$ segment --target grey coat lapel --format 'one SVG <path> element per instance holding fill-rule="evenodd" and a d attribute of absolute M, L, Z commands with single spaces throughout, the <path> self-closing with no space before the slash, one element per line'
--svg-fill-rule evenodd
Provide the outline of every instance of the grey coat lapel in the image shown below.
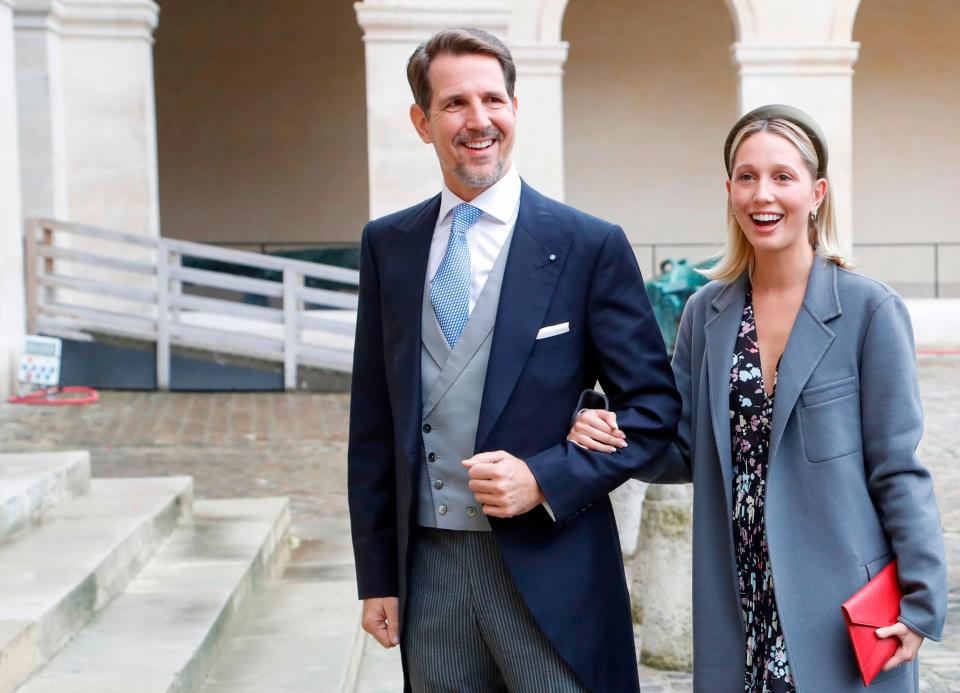
<path fill-rule="evenodd" d="M 715 313 L 704 325 L 709 379 L 709 399 L 713 430 L 723 477 L 725 491 L 724 495 L 728 508 L 728 516 L 732 516 L 732 460 L 729 406 L 730 375 L 736 339 L 742 316 L 746 282 L 747 276 L 743 275 L 720 291 L 711 305 Z"/>
<path fill-rule="evenodd" d="M 802 306 L 798 313 L 783 354 L 778 372 L 773 413 L 769 459 L 772 465 L 787 423 L 801 392 L 835 338 L 835 334 L 825 323 L 842 314 L 837 289 L 837 268 L 835 264 L 816 255 L 809 277 Z"/>

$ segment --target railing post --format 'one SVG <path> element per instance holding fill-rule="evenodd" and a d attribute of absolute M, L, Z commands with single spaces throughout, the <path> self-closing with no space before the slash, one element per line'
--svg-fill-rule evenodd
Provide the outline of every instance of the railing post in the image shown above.
<path fill-rule="evenodd" d="M 53 228 L 41 223 L 41 229 L 42 245 L 53 247 L 55 238 Z M 41 276 L 52 276 L 55 272 L 55 260 L 51 257 L 45 257 L 43 263 Z M 43 291 L 42 296 L 43 300 L 38 302 L 38 305 L 52 302 L 55 296 L 54 289 L 50 287 L 46 287 Z"/>
<path fill-rule="evenodd" d="M 169 292 L 170 288 L 169 271 L 169 258 L 170 252 L 161 238 L 157 245 L 157 263 L 156 286 L 157 290 L 156 321 L 156 373 L 157 389 L 165 391 L 170 389 L 170 375 L 171 367 L 169 316 Z"/>
<path fill-rule="evenodd" d="M 172 270 L 182 267 L 182 255 L 178 252 L 174 251 L 170 251 L 168 258 L 168 263 L 169 295 L 170 319 L 175 324 L 179 324 L 181 311 L 179 299 L 182 294 L 183 283 L 179 276 L 171 276 L 175 273 Z"/>
<path fill-rule="evenodd" d="M 24 269 L 27 334 L 37 334 L 38 326 L 38 318 L 37 247 L 37 237 L 39 229 L 39 222 L 34 219 L 29 219 L 25 222 L 24 235 Z"/>
<path fill-rule="evenodd" d="M 939 299 L 940 295 L 939 262 L 939 243 L 933 243 L 934 255 L 934 297 Z"/>
<path fill-rule="evenodd" d="M 299 340 L 298 322 L 299 318 L 299 302 L 297 294 L 297 287 L 303 282 L 300 274 L 291 268 L 283 268 L 283 310 L 284 332 L 284 389 L 289 392 L 297 389 L 297 347 Z"/>

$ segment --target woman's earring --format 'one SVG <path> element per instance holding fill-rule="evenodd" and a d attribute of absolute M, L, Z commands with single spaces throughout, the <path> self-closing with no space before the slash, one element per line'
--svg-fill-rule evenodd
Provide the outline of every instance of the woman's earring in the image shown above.
<path fill-rule="evenodd" d="M 813 209 L 812 211 L 811 209 L 810 216 L 812 221 L 816 221 L 817 217 L 818 210 L 817 209 Z"/>

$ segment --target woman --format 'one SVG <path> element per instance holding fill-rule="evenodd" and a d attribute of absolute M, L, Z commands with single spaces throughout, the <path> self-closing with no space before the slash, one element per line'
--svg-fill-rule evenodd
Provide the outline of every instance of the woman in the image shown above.
<path fill-rule="evenodd" d="M 842 692 L 864 690 L 839 606 L 895 558 L 903 594 L 899 622 L 877 632 L 880 637 L 899 637 L 900 647 L 871 685 L 885 691 L 918 691 L 918 671 L 914 655 L 925 637 L 939 639 L 946 610 L 946 570 L 939 518 L 930 476 L 914 454 L 923 429 L 910 321 L 902 300 L 889 287 L 849 271 L 837 243 L 827 171 L 827 146 L 821 130 L 807 114 L 787 106 L 765 106 L 739 119 L 727 138 L 724 155 L 728 176 L 728 240 L 720 262 L 706 274 L 714 280 L 692 297 L 684 311 L 673 360 L 676 382 L 684 400 L 679 439 L 647 481 L 694 481 L 694 678 L 696 691 Z M 624 439 L 611 413 L 586 410 L 577 417 L 568 439 L 591 449 L 612 452 Z"/>

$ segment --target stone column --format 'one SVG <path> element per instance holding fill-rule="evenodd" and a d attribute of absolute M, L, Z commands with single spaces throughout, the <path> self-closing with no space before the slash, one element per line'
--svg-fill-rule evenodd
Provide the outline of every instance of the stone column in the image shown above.
<path fill-rule="evenodd" d="M 367 0 L 354 5 L 364 35 L 366 74 L 370 216 L 375 217 L 403 208 L 436 194 L 441 184 L 441 176 L 433 150 L 421 142 L 410 123 L 409 108 L 413 101 L 406 78 L 406 63 L 416 46 L 438 30 L 454 27 L 471 26 L 486 30 L 502 38 L 511 49 L 518 69 L 516 92 L 519 102 L 518 127 L 514 157 L 522 177 L 546 194 L 563 199 L 562 67 L 566 59 L 567 45 L 555 38 L 545 40 L 525 28 L 514 30 L 514 18 L 520 11 L 509 1 L 484 2 L 453 0 Z"/>
<path fill-rule="evenodd" d="M 23 215 L 29 217 L 68 218 L 66 177 L 67 167 L 64 133 L 63 90 L 61 65 L 60 24 L 62 5 L 56 0 L 18 0 L 15 13 L 16 57 L 21 163 Z"/>
<path fill-rule="evenodd" d="M 62 0 L 63 8 L 60 20 L 64 127 L 67 156 L 67 205 L 72 220 L 153 236 L 159 235 L 159 211 L 153 71 L 153 32 L 157 25 L 159 8 L 153 0 Z"/>
<path fill-rule="evenodd" d="M 24 212 L 25 216 L 48 216 L 145 236 L 159 236 L 159 203 L 153 70 L 153 33 L 158 21 L 159 6 L 152 0 L 18 0 L 16 8 L 17 56 Z M 64 236 L 60 243 L 85 250 L 150 262 L 153 253 L 146 249 L 127 250 L 95 240 Z M 141 314 L 150 313 L 150 306 L 57 289 L 57 299 Z M 96 279 L 111 283 L 152 285 L 152 279 L 102 271 Z M 56 273 L 86 276 L 88 271 L 58 263 Z"/>
<path fill-rule="evenodd" d="M 858 56 L 859 44 L 852 41 L 853 23 L 860 0 L 811 0 L 803 5 L 765 2 L 761 0 L 727 0 L 734 16 L 738 40 L 731 48 L 732 60 L 739 70 L 739 105 L 741 114 L 766 103 L 788 103 L 809 112 L 819 123 L 827 136 L 830 154 L 829 169 L 833 189 L 838 230 L 842 244 L 848 252 L 852 247 L 852 90 L 853 66 Z"/>
<path fill-rule="evenodd" d="M 564 200 L 563 107 L 563 66 L 567 60 L 568 46 L 567 42 L 514 42 L 509 43 L 518 72 L 516 91 L 519 100 L 516 143 L 514 155 L 521 174 L 527 182 L 544 194 L 558 200 Z"/>
<path fill-rule="evenodd" d="M 692 667 L 692 503 L 689 486 L 655 485 L 649 487 L 643 506 L 638 561 L 641 565 L 643 608 L 642 613 L 641 662 L 654 668 L 690 671 Z"/>
<path fill-rule="evenodd" d="M 631 479 L 611 492 L 610 496 L 616 520 L 624 565 L 626 580 L 631 600 L 631 609 L 634 623 L 643 623 L 643 586 L 642 582 L 644 557 L 639 551 L 641 520 L 644 500 L 649 484 Z"/>
<path fill-rule="evenodd" d="M 502 2 L 459 2 L 451 0 L 367 0 L 354 5 L 359 25 L 362 29 L 365 48 L 370 216 L 375 218 L 411 205 L 436 194 L 440 189 L 442 178 L 433 149 L 419 139 L 410 121 L 409 112 L 413 99 L 406 77 L 406 63 L 417 45 L 437 31 L 451 27 L 474 26 L 504 37 L 509 13 Z"/>
<path fill-rule="evenodd" d="M 24 333 L 24 301 L 22 243 L 22 222 L 20 196 L 20 176 L 18 140 L 16 79 L 14 65 L 13 0 L 0 0 L 0 143 L 0 245 L 0 396 L 7 396 L 14 388 L 14 366 L 16 357 L 20 350 Z"/>

